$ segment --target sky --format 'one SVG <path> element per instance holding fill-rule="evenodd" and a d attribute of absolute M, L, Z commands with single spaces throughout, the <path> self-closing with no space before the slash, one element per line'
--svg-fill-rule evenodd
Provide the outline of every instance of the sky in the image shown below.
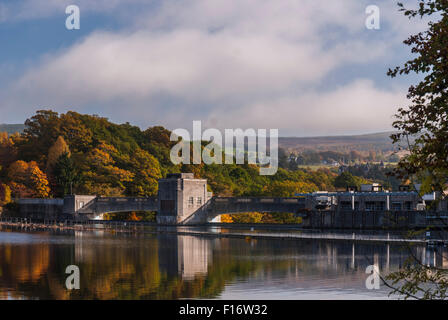
<path fill-rule="evenodd" d="M 201 120 L 204 128 L 279 129 L 280 136 L 306 136 L 356 134 L 389 131 L 398 107 L 406 106 L 407 87 L 418 81 L 418 77 L 388 78 L 387 70 L 403 63 L 411 57 L 409 48 L 402 43 L 409 35 L 424 30 L 427 22 L 418 19 L 410 20 L 398 11 L 395 0 L 89 0 L 0 0 L 0 123 L 22 123 L 39 109 L 50 109 L 63 113 L 69 110 L 103 116 L 117 123 L 129 122 L 143 128 L 161 124 L 169 129 L 184 128 L 191 131 L 193 120 Z M 80 30 L 66 29 L 66 8 L 76 4 L 80 10 Z M 366 8 L 375 4 L 380 10 L 380 29 L 366 29 Z M 416 1 L 406 1 L 410 7 Z"/>

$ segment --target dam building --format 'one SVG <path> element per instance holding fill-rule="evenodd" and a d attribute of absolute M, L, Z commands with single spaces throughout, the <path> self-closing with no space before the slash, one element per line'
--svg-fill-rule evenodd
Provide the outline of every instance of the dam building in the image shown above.
<path fill-rule="evenodd" d="M 377 228 L 392 225 L 391 218 L 403 227 L 424 227 L 437 218 L 447 219 L 447 201 L 436 201 L 440 195 L 433 193 L 421 197 L 417 191 L 410 191 L 405 187 L 401 187 L 399 191 L 391 192 L 385 190 L 378 184 L 362 185 L 359 192 L 356 188 L 348 188 L 343 192 L 332 192 L 322 191 L 311 193 L 297 194 L 293 197 L 218 197 L 208 191 L 207 180 L 194 178 L 193 173 L 174 173 L 159 181 L 157 197 L 106 197 L 91 195 L 71 195 L 61 199 L 19 199 L 18 203 L 21 216 L 33 219 L 72 220 L 102 220 L 105 213 L 141 211 L 156 211 L 157 223 L 161 225 L 189 225 L 219 222 L 221 215 L 251 212 L 278 213 L 292 213 L 297 217 L 302 217 L 303 226 L 315 228 L 368 228 L 373 227 Z"/>
<path fill-rule="evenodd" d="M 362 184 L 359 192 L 355 187 L 348 187 L 346 192 L 334 192 L 320 191 L 312 193 L 302 193 L 296 194 L 297 197 L 304 198 L 307 210 L 334 211 L 421 211 L 425 210 L 438 211 L 447 211 L 447 201 L 441 201 L 434 205 L 438 195 L 434 192 L 421 197 L 417 191 L 409 191 L 408 186 L 401 186 L 400 191 L 392 192 L 383 189 L 381 185 L 375 183 L 373 184 Z"/>

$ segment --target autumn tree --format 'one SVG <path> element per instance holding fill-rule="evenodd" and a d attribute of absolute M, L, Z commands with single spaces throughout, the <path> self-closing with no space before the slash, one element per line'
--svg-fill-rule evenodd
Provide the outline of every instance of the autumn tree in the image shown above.
<path fill-rule="evenodd" d="M 60 134 L 60 121 L 57 113 L 50 110 L 38 110 L 34 116 L 26 120 L 25 125 L 26 126 L 23 135 L 24 139 L 20 141 L 19 148 L 20 146 L 19 158 L 26 161 L 31 161 L 33 160 L 45 165 L 47 153 L 53 143 L 58 137 Z"/>
<path fill-rule="evenodd" d="M 85 192 L 89 194 L 107 195 L 112 196 L 122 195 L 126 188 L 125 183 L 131 182 L 134 176 L 134 174 L 128 170 L 123 169 L 117 166 L 114 157 L 118 155 L 118 151 L 115 147 L 104 142 L 102 142 L 97 147 L 92 149 L 82 161 L 82 168 L 84 181 L 83 186 Z"/>
<path fill-rule="evenodd" d="M 284 181 L 275 181 L 269 185 L 266 194 L 267 195 L 275 197 L 293 197 L 297 193 L 310 193 L 318 190 L 317 186 L 311 183 L 303 182 L 298 182 L 288 180 Z"/>
<path fill-rule="evenodd" d="M 296 217 L 294 213 L 286 212 L 287 213 L 278 212 L 274 212 L 272 213 L 265 213 L 262 219 L 262 223 L 277 224 L 298 224 L 302 223 L 302 217 Z"/>
<path fill-rule="evenodd" d="M 159 163 L 156 158 L 151 155 L 147 152 L 141 149 L 137 149 L 130 161 L 132 167 L 132 171 L 134 175 L 133 179 L 128 183 L 129 187 L 127 188 L 128 194 L 136 196 L 156 196 L 158 189 L 158 180 L 162 178 L 161 171 Z"/>
<path fill-rule="evenodd" d="M 71 155 L 70 150 L 66 142 L 62 136 L 59 136 L 51 148 L 49 149 L 47 161 L 47 172 L 52 171 L 52 170 L 54 166 L 62 155 L 66 154 L 68 158 Z"/>
<path fill-rule="evenodd" d="M 259 223 L 261 222 L 263 217 L 263 213 L 257 212 L 246 212 L 248 213 L 243 213 L 235 214 L 231 215 L 232 219 L 234 223 Z"/>
<path fill-rule="evenodd" d="M 349 172 L 345 171 L 335 178 L 334 185 L 337 188 L 343 188 L 355 186 L 359 188 L 360 188 L 361 184 L 365 184 L 370 182 L 368 180 L 361 177 L 355 176 Z"/>
<path fill-rule="evenodd" d="M 232 223 L 234 222 L 232 216 L 233 215 L 228 214 L 224 214 L 220 216 L 221 223 Z"/>
<path fill-rule="evenodd" d="M 50 192 L 49 183 L 46 175 L 40 170 L 38 166 L 34 166 L 29 168 L 30 180 L 31 184 L 30 185 L 36 198 L 46 198 L 49 196 Z"/>
<path fill-rule="evenodd" d="M 69 153 L 66 152 L 60 156 L 54 166 L 54 175 L 57 185 L 58 191 L 57 189 L 58 194 L 64 196 L 68 194 L 73 194 L 73 188 L 77 186 L 77 184 L 81 182 L 82 176 L 75 166 L 74 161 L 70 157 Z"/>
<path fill-rule="evenodd" d="M 0 169 L 10 167 L 8 166 L 16 160 L 17 160 L 17 149 L 12 138 L 5 132 L 0 132 Z"/>
<path fill-rule="evenodd" d="M 94 139 L 92 130 L 86 127 L 86 124 L 80 119 L 84 118 L 79 114 L 75 112 L 70 111 L 65 114 L 60 114 L 60 134 L 65 138 L 73 152 L 87 152 L 91 147 Z"/>
<path fill-rule="evenodd" d="M 11 190 L 9 186 L 5 184 L 0 182 L 0 207 L 1 207 L 11 202 Z"/>
<path fill-rule="evenodd" d="M 28 175 L 28 171 L 29 165 L 26 161 L 19 160 L 10 165 L 7 176 L 10 181 L 14 181 L 19 183 L 23 183 L 23 184 L 27 183 Z M 34 163 L 33 163 L 33 165 L 38 165 Z"/>
<path fill-rule="evenodd" d="M 407 75 L 412 73 L 424 75 L 423 80 L 409 88 L 407 97 L 410 101 L 410 105 L 399 108 L 393 126 L 399 131 L 392 136 L 393 141 L 409 148 L 410 153 L 401 159 L 395 172 L 399 177 L 406 178 L 422 173 L 431 177 L 431 182 L 427 191 L 442 191 L 446 189 L 448 178 L 448 46 L 448 2 L 443 0 L 420 0 L 418 10 L 406 9 L 403 4 L 399 3 L 400 10 L 410 18 L 423 17 L 433 18 L 429 24 L 427 30 L 411 36 L 403 42 L 409 46 L 416 57 L 404 63 L 403 67 L 397 67 L 388 71 L 388 75 L 392 77 L 399 75 Z M 415 136 L 415 141 L 409 138 Z"/>
<path fill-rule="evenodd" d="M 29 163 L 20 160 L 15 162 L 9 167 L 7 176 L 10 181 L 9 185 L 11 186 L 12 193 L 19 197 L 23 197 L 44 198 L 48 197 L 50 192 L 49 183 L 46 175 L 41 171 L 36 162 L 33 161 Z"/>
<path fill-rule="evenodd" d="M 400 160 L 394 173 L 400 178 L 407 178 L 414 179 L 418 177 L 424 179 L 425 183 L 421 190 L 422 192 L 437 191 L 438 201 L 442 198 L 447 187 L 448 177 L 448 41 L 448 0 L 418 0 L 418 9 L 406 9 L 402 3 L 398 4 L 401 11 L 410 19 L 423 18 L 430 20 L 426 30 L 411 36 L 403 42 L 411 48 L 414 57 L 402 65 L 388 71 L 388 76 L 395 77 L 399 75 L 419 74 L 422 80 L 418 83 L 409 87 L 407 96 L 410 105 L 399 107 L 393 127 L 399 132 L 391 136 L 394 143 L 404 145 L 410 152 Z M 448 287 L 447 280 L 448 270 L 424 265 L 416 257 L 400 270 L 389 275 L 386 279 L 391 281 L 394 288 L 394 293 L 403 294 L 405 298 L 446 299 Z"/>

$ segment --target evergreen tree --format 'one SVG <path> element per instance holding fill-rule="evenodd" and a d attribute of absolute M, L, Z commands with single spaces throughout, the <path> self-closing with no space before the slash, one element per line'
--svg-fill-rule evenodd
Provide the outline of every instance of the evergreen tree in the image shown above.
<path fill-rule="evenodd" d="M 334 184 L 334 186 L 337 188 L 344 188 L 352 186 L 358 186 L 359 182 L 357 180 L 351 173 L 347 172 L 343 172 L 335 179 Z"/>
<path fill-rule="evenodd" d="M 66 142 L 62 136 L 59 136 L 56 141 L 53 145 L 49 150 L 47 162 L 47 172 L 52 170 L 53 167 L 61 156 L 65 154 L 67 154 L 69 158 L 71 154 L 69 148 Z"/>
<path fill-rule="evenodd" d="M 59 158 L 56 163 L 54 167 L 54 174 L 58 187 L 58 194 L 64 196 L 68 194 L 73 194 L 73 189 L 81 180 L 80 173 L 76 169 L 74 163 L 70 157 L 68 153 L 63 153 Z"/>

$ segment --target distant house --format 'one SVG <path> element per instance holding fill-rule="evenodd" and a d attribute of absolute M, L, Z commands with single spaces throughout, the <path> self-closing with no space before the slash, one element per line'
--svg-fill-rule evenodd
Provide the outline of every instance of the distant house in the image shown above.
<path fill-rule="evenodd" d="M 348 166 L 344 165 L 340 165 L 338 171 L 339 175 L 340 174 L 344 172 L 348 171 Z"/>
<path fill-rule="evenodd" d="M 383 191 L 383 186 L 377 183 L 373 183 L 371 184 L 361 184 L 361 192 L 378 192 Z"/>

